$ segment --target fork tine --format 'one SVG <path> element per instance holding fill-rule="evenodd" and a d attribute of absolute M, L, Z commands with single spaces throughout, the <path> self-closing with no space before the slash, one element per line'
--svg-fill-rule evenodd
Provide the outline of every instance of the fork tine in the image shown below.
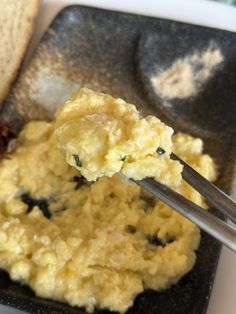
<path fill-rule="evenodd" d="M 193 187 L 201 194 L 214 206 L 221 212 L 229 218 L 236 224 L 236 203 L 226 194 L 217 187 L 202 176 L 196 171 L 177 156 L 171 152 L 171 158 L 180 162 L 184 166 L 182 174 L 183 179 L 187 182 Z"/>
<path fill-rule="evenodd" d="M 227 224 L 223 221 L 200 207 L 192 202 L 188 200 L 178 193 L 172 190 L 166 186 L 149 178 L 138 181 L 133 181 L 144 188 L 150 192 L 155 196 L 168 205 L 199 226 L 199 227 L 224 244 L 229 248 L 236 252 L 236 230 L 234 227 Z"/>

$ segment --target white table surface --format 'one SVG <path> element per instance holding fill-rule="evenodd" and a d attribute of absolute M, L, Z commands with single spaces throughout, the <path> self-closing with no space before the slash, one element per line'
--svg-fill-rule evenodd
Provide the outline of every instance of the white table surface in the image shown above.
<path fill-rule="evenodd" d="M 213 2 L 201 0 L 129 0 L 131 1 L 123 0 L 73 0 L 44 0 L 41 6 L 40 13 L 36 24 L 36 28 L 31 42 L 26 61 L 30 58 L 38 42 L 54 17 L 64 6 L 72 4 L 81 4 L 123 11 L 133 12 L 139 14 L 156 16 L 181 21 L 228 30 L 236 32 L 236 8 Z M 219 262 L 207 313 L 208 314 L 236 314 L 236 254 L 232 253 L 229 249 L 223 247 Z M 0 313 L 9 314 L 19 314 L 24 312 L 8 307 L 0 305 Z"/>

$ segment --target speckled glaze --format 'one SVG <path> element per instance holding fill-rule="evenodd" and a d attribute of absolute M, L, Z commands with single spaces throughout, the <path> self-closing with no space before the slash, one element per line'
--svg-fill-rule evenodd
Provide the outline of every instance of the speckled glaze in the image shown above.
<path fill-rule="evenodd" d="M 164 20 L 79 6 L 72 6 L 64 9 L 55 19 L 42 40 L 26 70 L 20 75 L 11 93 L 3 105 L 0 115 L 0 119 L 11 125 L 12 132 L 17 133 L 25 122 L 34 119 L 51 118 L 46 109 L 32 100 L 31 89 L 40 70 L 44 67 L 66 78 L 95 90 L 105 92 L 135 104 L 145 113 L 155 114 L 178 131 L 184 131 L 202 137 L 205 142 L 206 151 L 214 157 L 219 166 L 220 174 L 218 184 L 229 194 L 233 189 L 235 150 L 234 136 L 236 132 L 236 90 L 234 85 L 236 81 L 236 34 L 232 33 Z M 196 264 L 193 270 L 176 285 L 163 292 L 146 291 L 137 297 L 133 307 L 127 312 L 131 314 L 170 314 L 202 314 L 206 311 L 220 251 L 219 243 L 203 232 Z M 150 83 L 150 77 L 160 64 L 168 64 L 171 60 L 206 47 L 213 41 L 222 51 L 225 59 L 218 76 L 211 78 L 200 94 L 190 99 L 188 103 L 177 101 L 168 106 L 154 93 Z M 0 272 L 0 302 L 33 313 L 66 313 L 70 314 L 86 313 L 82 310 L 61 303 L 37 298 L 29 288 L 12 282 L 5 272 Z M 53 97 L 53 92 L 47 97 Z M 99 311 L 104 314 L 109 311 Z"/>

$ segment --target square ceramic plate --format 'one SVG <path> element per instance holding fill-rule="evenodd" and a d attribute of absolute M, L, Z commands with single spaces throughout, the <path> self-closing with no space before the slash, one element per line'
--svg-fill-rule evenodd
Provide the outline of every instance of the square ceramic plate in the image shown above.
<path fill-rule="evenodd" d="M 13 132 L 17 133 L 24 123 L 32 119 L 50 118 L 57 105 L 62 103 L 72 90 L 80 86 L 86 86 L 124 99 L 137 105 L 146 114 L 152 112 L 178 131 L 184 131 L 204 138 L 206 150 L 215 158 L 221 173 L 218 183 L 228 194 L 232 187 L 234 160 L 236 150 L 234 144 L 236 107 L 234 103 L 236 96 L 234 85 L 236 78 L 236 34 L 228 32 L 159 19 L 80 6 L 72 6 L 66 8 L 59 13 L 42 39 L 30 63 L 15 84 L 1 111 L 1 119 L 9 124 Z M 201 245 L 197 253 L 197 261 L 193 270 L 176 285 L 163 292 L 146 291 L 137 297 L 133 306 L 127 313 L 200 314 L 205 313 L 213 282 L 221 246 L 208 235 L 202 233 Z M 190 98 L 188 102 L 175 101 L 170 104 L 162 100 L 153 90 L 150 79 L 159 66 L 166 68 L 176 59 L 196 52 L 203 51 L 213 45 L 222 52 L 224 60 L 216 72 L 194 97 Z M 24 310 L 31 313 L 84 313 L 83 309 L 77 309 L 61 303 L 37 298 L 29 288 L 10 281 L 6 273 L 2 271 L 0 275 L 0 303 Z M 99 313 L 110 313 L 104 310 Z"/>

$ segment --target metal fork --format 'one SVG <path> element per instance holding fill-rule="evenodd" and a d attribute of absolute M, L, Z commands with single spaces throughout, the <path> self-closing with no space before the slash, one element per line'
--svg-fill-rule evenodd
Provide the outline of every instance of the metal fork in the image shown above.
<path fill-rule="evenodd" d="M 148 178 L 134 182 L 150 192 L 156 197 L 196 224 L 203 230 L 221 242 L 236 253 L 236 228 L 210 213 L 199 206 L 188 200 L 183 196 L 164 185 L 152 179 Z M 171 158 L 180 162 L 183 166 L 182 178 L 187 182 L 201 194 L 215 207 L 228 218 L 236 224 L 236 203 L 227 195 L 217 187 L 206 179 L 172 152 Z"/>

